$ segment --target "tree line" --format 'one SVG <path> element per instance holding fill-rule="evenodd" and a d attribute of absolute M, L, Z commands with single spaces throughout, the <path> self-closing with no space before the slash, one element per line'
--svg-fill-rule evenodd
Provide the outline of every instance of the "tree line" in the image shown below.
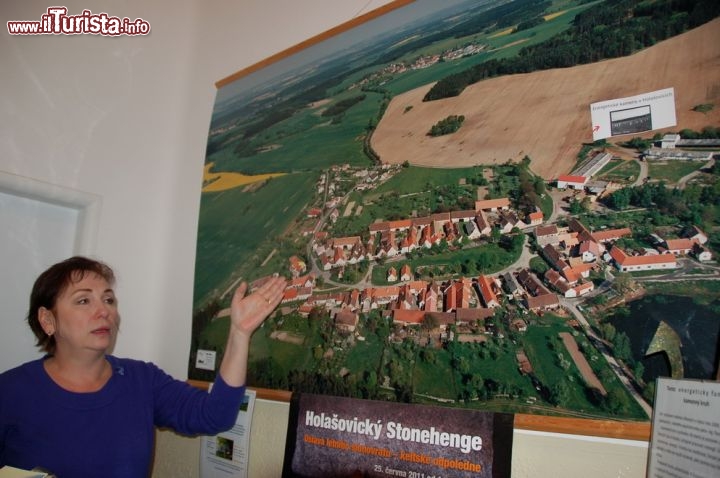
<path fill-rule="evenodd" d="M 715 176 L 714 182 L 709 185 L 690 184 L 684 189 L 669 189 L 664 182 L 649 183 L 639 186 L 622 188 L 609 195 L 605 201 L 607 206 L 617 210 L 622 210 L 631 207 L 647 208 L 650 223 L 645 226 L 656 225 L 665 225 L 669 221 L 673 223 L 678 220 L 684 225 L 698 225 L 707 231 L 711 231 L 716 222 L 720 208 L 720 180 L 716 177 L 720 172 L 718 166 L 714 166 L 711 171 Z"/>
<path fill-rule="evenodd" d="M 630 55 L 637 51 L 701 25 L 720 15 L 720 3 L 715 0 L 662 0 L 650 3 L 639 0 L 608 0 L 577 14 L 570 28 L 541 43 L 521 49 L 516 57 L 490 60 L 444 78 L 437 82 L 424 97 L 425 102 L 459 95 L 469 85 L 492 77 L 557 68 L 562 68 Z"/>

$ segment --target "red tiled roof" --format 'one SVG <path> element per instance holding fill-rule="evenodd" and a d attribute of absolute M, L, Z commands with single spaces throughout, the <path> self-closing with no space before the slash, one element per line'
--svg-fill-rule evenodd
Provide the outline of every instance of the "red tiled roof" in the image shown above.
<path fill-rule="evenodd" d="M 559 300 L 556 294 L 550 293 L 546 293 L 535 297 L 531 296 L 527 296 L 527 303 L 529 308 L 534 310 L 535 309 L 548 307 L 555 306 L 559 305 Z"/>
<path fill-rule="evenodd" d="M 478 283 L 482 296 L 484 303 L 489 307 L 491 303 L 498 303 L 497 298 L 495 294 L 492 289 L 490 281 L 488 277 L 484 275 L 480 275 L 478 278 Z"/>
<path fill-rule="evenodd" d="M 534 232 L 536 237 L 540 237 L 548 235 L 558 235 L 558 229 L 556 225 L 552 224 L 545 226 L 539 226 L 535 228 Z"/>
<path fill-rule="evenodd" d="M 593 239 L 597 242 L 599 242 L 619 238 L 625 236 L 633 234 L 630 228 L 621 228 L 619 229 L 614 229 L 602 231 L 596 231 L 591 234 Z"/>
<path fill-rule="evenodd" d="M 475 202 L 475 211 L 495 208 L 510 207 L 510 202 L 509 198 L 500 198 L 498 199 L 484 200 Z"/>
<path fill-rule="evenodd" d="M 562 175 L 558 176 L 558 181 L 577 183 L 584 184 L 587 180 L 588 179 L 584 176 Z"/>
<path fill-rule="evenodd" d="M 397 322 L 402 322 L 408 324 L 415 324 L 419 325 L 423 323 L 425 312 L 420 310 L 394 309 L 392 313 L 393 315 L 393 320 Z"/>
<path fill-rule="evenodd" d="M 692 249 L 696 241 L 692 239 L 670 239 L 665 241 L 669 250 L 672 251 L 684 250 L 688 250 Z"/>
<path fill-rule="evenodd" d="M 541 211 L 537 211 L 529 214 L 528 216 L 531 221 L 542 220 L 543 218 L 544 217 L 542 212 Z"/>
<path fill-rule="evenodd" d="M 676 260 L 674 256 L 667 254 L 654 255 L 634 256 L 630 256 L 615 245 L 610 252 L 611 257 L 621 266 L 632 266 L 671 263 L 676 263 Z"/>

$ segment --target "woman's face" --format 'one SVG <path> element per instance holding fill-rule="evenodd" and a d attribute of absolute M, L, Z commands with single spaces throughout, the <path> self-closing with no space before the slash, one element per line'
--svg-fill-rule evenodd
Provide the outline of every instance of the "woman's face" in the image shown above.
<path fill-rule="evenodd" d="M 78 281 L 72 282 L 60 293 L 52 310 L 40 308 L 40 321 L 46 333 L 53 333 L 56 343 L 56 353 L 91 351 L 104 353 L 114 342 L 119 318 L 116 298 L 110 284 L 101 276 L 94 273 L 88 272 Z"/>

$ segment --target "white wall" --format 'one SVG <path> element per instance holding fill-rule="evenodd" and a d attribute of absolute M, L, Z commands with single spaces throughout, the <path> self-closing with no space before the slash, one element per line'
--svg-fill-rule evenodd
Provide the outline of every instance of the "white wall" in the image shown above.
<path fill-rule="evenodd" d="M 196 230 L 205 145 L 217 80 L 381 5 L 386 0 L 239 1 L 233 2 L 110 0 L 62 1 L 72 15 L 86 10 L 150 22 L 152 32 L 147 36 L 113 38 L 89 35 L 65 36 L 10 36 L 5 27 L 8 20 L 38 20 L 51 4 L 40 0 L 11 0 L 0 2 L 0 84 L 4 90 L 0 106 L 0 171 L 19 175 L 102 196 L 102 206 L 96 250 L 86 251 L 111 263 L 116 269 L 122 318 L 121 333 L 115 353 L 156 362 L 172 374 L 183 379 L 187 372 Z"/>
<path fill-rule="evenodd" d="M 0 170 L 102 197 L 96 244 L 84 251 L 115 265 L 123 325 L 115 354 L 153 361 L 178 378 L 186 378 L 189 347 L 195 241 L 205 143 L 215 92 L 214 82 L 232 73 L 383 4 L 388 0 L 257 0 L 221 1 L 69 0 L 61 3 L 74 15 L 85 9 L 121 17 L 144 18 L 153 28 L 149 36 L 109 38 L 89 35 L 69 36 L 13 36 L 0 31 L 0 84 L 4 90 L 0 102 Z M 255 476 L 276 476 L 283 438 L 264 435 L 263 430 L 283 431 L 287 421 L 286 404 L 263 403 L 259 405 L 253 435 L 261 435 L 251 453 Z M 194 470 L 196 463 L 197 440 L 185 440 L 163 433 L 158 454 L 158 476 L 170 476 L 162 470 Z M 37 20 L 53 4 L 36 0 L 5 0 L 0 3 L 1 29 L 10 20 Z M 622 476 L 644 476 L 643 455 L 631 447 L 632 464 L 623 466 Z M 520 476 L 537 476 L 520 449 L 514 452 L 522 462 Z M 556 456 L 545 463 L 545 467 L 555 471 L 559 466 Z M 558 470 L 557 476 L 575 476 Z M 596 451 L 600 457 L 604 448 L 599 445 Z"/>

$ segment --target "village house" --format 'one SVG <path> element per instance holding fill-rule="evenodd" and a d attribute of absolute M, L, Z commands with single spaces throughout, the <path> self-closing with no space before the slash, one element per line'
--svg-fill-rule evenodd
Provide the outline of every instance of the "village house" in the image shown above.
<path fill-rule="evenodd" d="M 538 210 L 536 211 L 528 214 L 527 217 L 527 225 L 529 226 L 533 226 L 540 225 L 543 221 L 544 217 L 542 211 Z"/>
<path fill-rule="evenodd" d="M 567 297 L 567 293 L 572 289 L 572 286 L 561 276 L 559 272 L 554 269 L 550 269 L 545 272 L 544 277 L 545 281 L 552 287 L 560 293 Z"/>
<path fill-rule="evenodd" d="M 524 320 L 520 318 L 517 318 L 511 321 L 511 327 L 515 330 L 519 332 L 526 332 L 527 330 L 527 324 Z"/>
<path fill-rule="evenodd" d="M 548 292 L 548 293 L 537 296 L 526 296 L 525 302 L 527 307 L 530 311 L 536 312 L 548 310 L 557 309 L 560 305 L 559 300 L 556 294 Z"/>
<path fill-rule="evenodd" d="M 479 230 L 475 222 L 473 221 L 467 221 L 462 224 L 463 232 L 468 238 L 472 240 L 479 239 L 482 235 Z"/>
<path fill-rule="evenodd" d="M 479 232 L 482 236 L 486 236 L 490 234 L 492 230 L 492 227 L 486 216 L 485 212 L 483 210 L 479 210 L 475 217 L 475 222 L 477 226 Z"/>
<path fill-rule="evenodd" d="M 342 309 L 336 313 L 334 319 L 334 323 L 337 330 L 343 333 L 352 334 L 355 330 L 359 321 L 359 315 L 352 311 L 346 309 Z"/>
<path fill-rule="evenodd" d="M 478 308 L 460 308 L 456 310 L 456 323 L 459 325 L 475 324 L 479 322 L 483 322 L 487 319 L 493 317 L 494 309 L 480 307 Z"/>
<path fill-rule="evenodd" d="M 594 284 L 590 281 L 577 284 L 578 283 L 572 284 L 556 270 L 551 269 L 546 272 L 544 277 L 548 284 L 561 293 L 565 298 L 575 298 L 586 294 L 594 290 Z"/>
<path fill-rule="evenodd" d="M 518 217 L 514 212 L 508 211 L 504 211 L 500 213 L 499 228 L 503 234 L 508 234 L 516 227 L 520 229 L 527 227 L 527 224 L 522 221 Z"/>
<path fill-rule="evenodd" d="M 423 303 L 423 307 L 426 312 L 442 312 L 443 301 L 441 298 L 440 286 L 435 283 L 431 283 L 425 291 L 420 294 L 422 296 L 418 299 Z"/>
<path fill-rule="evenodd" d="M 711 261 L 713 256 L 711 251 L 703 245 L 699 243 L 695 243 L 693 249 L 692 254 L 696 257 L 698 261 L 702 262 Z"/>
<path fill-rule="evenodd" d="M 534 231 L 534 235 L 536 240 L 539 247 L 543 247 L 547 245 L 554 245 L 559 244 L 558 236 L 559 232 L 557 226 L 553 224 L 542 226 L 537 226 Z"/>
<path fill-rule="evenodd" d="M 558 243 L 562 249 L 567 250 L 571 249 L 579 244 L 578 233 L 564 229 L 559 229 L 558 234 Z"/>
<path fill-rule="evenodd" d="M 400 289 L 398 286 L 389 286 L 387 287 L 381 287 L 366 289 L 370 291 L 370 295 L 374 304 L 376 304 L 376 307 L 381 305 L 385 305 L 393 301 L 397 300 L 399 295 Z"/>
<path fill-rule="evenodd" d="M 517 276 L 518 281 L 523 287 L 527 293 L 525 297 L 525 304 L 528 309 L 532 311 L 538 311 L 556 308 L 560 305 L 557 295 L 549 291 L 534 274 L 527 269 L 522 269 Z"/>
<path fill-rule="evenodd" d="M 617 229 L 611 229 L 605 230 L 595 231 L 591 234 L 594 240 L 599 243 L 615 241 L 623 237 L 630 236 L 633 234 L 630 228 L 619 228 Z"/>
<path fill-rule="evenodd" d="M 684 229 L 682 236 L 689 239 L 694 240 L 703 246 L 708 240 L 708 236 L 698 227 L 694 225 Z"/>
<path fill-rule="evenodd" d="M 502 274 L 503 284 L 503 288 L 508 294 L 508 298 L 518 297 L 522 294 L 522 290 L 520 286 L 514 276 L 511 272 L 506 272 Z"/>
<path fill-rule="evenodd" d="M 494 281 L 489 277 L 484 275 L 480 275 L 477 281 L 477 285 L 479 292 L 481 298 L 486 308 L 493 308 L 501 306 L 494 291 L 495 287 Z"/>
<path fill-rule="evenodd" d="M 501 198 L 497 199 L 481 200 L 475 202 L 475 211 L 489 211 L 493 212 L 501 210 L 506 210 L 510 208 L 510 202 L 509 198 Z"/>
<path fill-rule="evenodd" d="M 466 308 L 470 307 L 470 303 L 472 296 L 472 283 L 470 279 L 462 277 L 459 280 L 451 281 L 443 291 L 444 299 L 444 312 L 452 312 L 459 308 Z"/>
<path fill-rule="evenodd" d="M 617 246 L 613 246 L 609 253 L 616 266 L 621 272 L 626 272 L 650 270 L 673 269 L 678 267 L 677 261 L 674 255 L 670 254 L 631 256 Z"/>
<path fill-rule="evenodd" d="M 294 255 L 289 258 L 289 269 L 291 274 L 293 278 L 297 278 L 306 271 L 307 267 L 305 261 L 299 257 Z"/>
<path fill-rule="evenodd" d="M 394 309 L 392 312 L 392 320 L 395 325 L 403 326 L 409 326 L 413 325 L 418 326 L 422 325 L 425 318 L 425 312 L 421 310 Z"/>
<path fill-rule="evenodd" d="M 474 221 L 475 217 L 477 213 L 475 210 L 464 210 L 460 211 L 450 211 L 450 220 L 456 224 L 460 222 L 469 222 Z"/>
<path fill-rule="evenodd" d="M 449 325 L 452 325 L 456 323 L 457 317 L 455 313 L 439 312 L 426 312 L 426 315 L 430 321 L 436 324 L 441 331 L 443 331 L 447 329 Z"/>
<path fill-rule="evenodd" d="M 403 281 L 410 281 L 412 278 L 412 274 L 410 266 L 406 264 L 402 266 L 400 273 L 400 280 Z"/>
<path fill-rule="evenodd" d="M 589 263 L 594 262 L 601 257 L 600 246 L 597 242 L 589 240 L 585 240 L 579 244 L 578 249 L 578 254 L 582 259 L 583 262 Z"/>
<path fill-rule="evenodd" d="M 294 278 L 288 283 L 288 288 L 308 288 L 312 289 L 315 285 L 315 277 L 313 274 L 309 274 L 300 277 Z"/>
<path fill-rule="evenodd" d="M 695 242 L 691 239 L 681 238 L 683 239 L 668 239 L 664 241 L 663 247 L 659 248 L 661 253 L 667 253 L 672 254 L 676 256 L 689 254 L 693 249 Z"/>
<path fill-rule="evenodd" d="M 306 216 L 308 218 L 316 218 L 321 216 L 322 212 L 322 210 L 318 208 L 311 208 L 307 211 Z"/>
<path fill-rule="evenodd" d="M 411 310 L 423 310 L 419 305 L 419 299 L 418 294 L 413 291 L 406 284 L 400 286 L 399 294 L 396 303 L 390 305 L 391 308 Z"/>

